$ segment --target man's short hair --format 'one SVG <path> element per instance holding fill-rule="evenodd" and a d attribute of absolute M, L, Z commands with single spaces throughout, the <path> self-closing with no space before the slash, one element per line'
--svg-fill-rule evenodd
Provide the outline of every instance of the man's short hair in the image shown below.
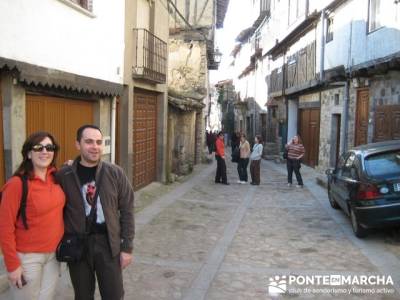
<path fill-rule="evenodd" d="M 83 131 L 88 128 L 94 129 L 98 130 L 102 135 L 102 133 L 99 127 L 98 127 L 94 125 L 93 125 L 88 124 L 84 125 L 79 128 L 78 128 L 76 136 L 76 139 L 79 143 L 82 137 Z"/>
<path fill-rule="evenodd" d="M 220 131 L 218 134 L 218 136 L 223 136 L 224 135 L 223 131 Z"/>

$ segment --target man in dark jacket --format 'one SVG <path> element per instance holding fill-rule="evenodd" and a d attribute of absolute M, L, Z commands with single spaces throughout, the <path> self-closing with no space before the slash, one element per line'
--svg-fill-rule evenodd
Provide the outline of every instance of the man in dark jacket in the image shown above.
<path fill-rule="evenodd" d="M 68 263 L 70 275 L 75 294 L 75 300 L 85 300 L 94 299 L 95 283 L 96 277 L 102 299 L 122 299 L 124 294 L 122 275 L 122 269 L 132 262 L 132 256 L 134 232 L 134 195 L 133 190 L 126 176 L 121 168 L 110 163 L 101 161 L 103 146 L 103 137 L 99 128 L 92 125 L 85 125 L 77 130 L 76 148 L 80 151 L 80 156 L 73 162 L 72 166 L 64 166 L 59 172 L 57 177 L 66 195 L 67 200 L 64 215 L 65 232 L 72 234 L 88 234 L 86 251 L 82 260 L 78 262 Z M 96 189 L 98 189 L 98 198 L 94 199 Z"/>

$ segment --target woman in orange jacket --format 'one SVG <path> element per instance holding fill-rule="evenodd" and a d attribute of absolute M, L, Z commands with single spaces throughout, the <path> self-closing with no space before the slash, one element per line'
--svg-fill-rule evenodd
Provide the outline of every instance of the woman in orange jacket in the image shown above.
<path fill-rule="evenodd" d="M 64 232 L 63 217 L 63 209 L 65 202 L 65 196 L 61 188 L 55 181 L 54 175 L 58 146 L 53 136 L 46 132 L 35 132 L 25 142 L 22 149 L 23 160 L 14 175 L 7 182 L 3 188 L 0 209 L 0 241 L 12 294 L 15 299 L 22 300 L 49 300 L 54 298 L 55 290 L 59 275 L 59 265 L 55 257 L 55 250 Z M 27 177 L 27 193 L 25 210 L 21 205 L 23 186 L 22 176 Z"/>

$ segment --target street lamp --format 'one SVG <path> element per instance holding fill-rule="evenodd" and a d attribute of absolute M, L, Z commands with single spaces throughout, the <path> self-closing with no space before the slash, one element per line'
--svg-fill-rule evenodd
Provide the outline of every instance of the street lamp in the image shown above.
<path fill-rule="evenodd" d="M 214 51 L 214 60 L 216 64 L 218 64 L 222 61 L 221 60 L 223 54 L 220 52 L 218 46 Z"/>

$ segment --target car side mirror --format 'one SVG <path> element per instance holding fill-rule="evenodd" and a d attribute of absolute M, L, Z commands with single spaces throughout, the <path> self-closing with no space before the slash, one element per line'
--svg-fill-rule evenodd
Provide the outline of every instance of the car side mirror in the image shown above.
<path fill-rule="evenodd" d="M 330 168 L 326 170 L 325 173 L 326 175 L 331 176 L 335 174 L 335 170 L 336 169 Z"/>

